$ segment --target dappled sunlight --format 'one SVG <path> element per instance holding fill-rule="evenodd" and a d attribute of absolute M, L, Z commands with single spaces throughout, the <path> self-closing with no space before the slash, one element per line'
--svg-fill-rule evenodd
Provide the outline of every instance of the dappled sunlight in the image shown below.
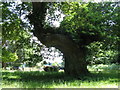
<path fill-rule="evenodd" d="M 71 77 L 64 74 L 64 72 L 41 72 L 37 71 L 25 72 L 18 71 L 14 72 L 5 72 L 4 70 L 3 75 L 3 79 L 2 86 L 4 87 L 8 86 L 6 87 L 14 87 L 21 88 L 19 87 L 28 88 L 56 88 L 56 87 L 60 88 L 58 87 L 69 88 L 67 87 L 72 88 L 76 87 L 78 88 L 82 88 L 86 87 L 93 88 L 93 87 L 100 88 L 102 87 L 107 88 L 109 86 L 113 87 L 111 88 L 116 88 L 118 85 L 118 77 L 117 73 L 92 73 L 86 76 L 80 77 L 78 75 L 78 78 Z"/>
<path fill-rule="evenodd" d="M 21 0 L 17 0 L 14 2 L 8 2 L 9 0 L 5 1 L 7 2 L 3 2 L 0 6 L 2 10 L 2 21 L 1 23 L 3 31 L 1 40 L 2 40 L 1 46 L 2 52 L 2 56 L 1 54 L 2 61 L 0 65 L 2 73 L 0 76 L 2 82 L 0 85 L 4 88 L 117 88 L 119 80 L 118 79 L 118 74 L 120 74 L 120 51 L 119 45 L 120 39 L 119 25 L 120 17 L 119 19 L 120 6 L 119 2 L 101 2 L 101 0 L 92 0 L 94 1 L 87 0 L 83 0 L 83 2 L 23 2 L 19 1 Z"/>

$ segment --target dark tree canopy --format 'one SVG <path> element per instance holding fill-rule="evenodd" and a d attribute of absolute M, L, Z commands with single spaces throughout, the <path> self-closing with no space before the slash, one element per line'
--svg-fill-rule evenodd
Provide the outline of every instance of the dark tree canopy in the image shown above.
<path fill-rule="evenodd" d="M 113 39 L 118 38 L 119 32 L 118 33 L 119 23 L 119 13 L 118 15 L 119 10 L 119 6 L 118 2 L 114 2 L 98 3 L 83 3 L 73 2 L 65 3 L 67 2 L 57 3 L 37 3 L 33 2 L 33 13 L 30 18 L 31 22 L 37 23 L 37 20 L 39 20 L 39 25 L 38 25 L 40 28 L 39 32 L 57 34 L 63 34 L 68 36 L 74 41 L 77 43 L 81 44 L 86 45 L 94 41 L 101 41 L 107 37 Z M 59 17 L 60 19 L 60 14 L 56 15 L 55 15 L 54 11 L 58 11 L 64 14 L 65 16 L 63 20 L 60 24 L 60 27 L 56 28 L 52 27 L 51 25 L 52 20 L 58 21 L 57 20 Z M 51 16 L 50 15 L 46 21 L 46 17 L 49 13 Z M 37 9 L 35 8 L 39 8 L 39 10 Z"/>

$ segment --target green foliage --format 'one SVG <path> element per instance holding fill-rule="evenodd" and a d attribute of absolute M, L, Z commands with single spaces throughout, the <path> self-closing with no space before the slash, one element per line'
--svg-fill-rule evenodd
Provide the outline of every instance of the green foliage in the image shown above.
<path fill-rule="evenodd" d="M 117 62 L 117 57 L 118 53 L 117 49 L 110 49 L 112 48 L 108 45 L 109 46 L 105 46 L 107 45 L 102 42 L 94 42 L 92 43 L 91 44 L 87 46 L 88 50 L 88 53 L 87 60 L 89 63 L 90 64 L 102 64 L 100 63 L 106 64 L 113 63 Z"/>
<path fill-rule="evenodd" d="M 118 2 L 106 2 L 94 3 L 88 2 L 90 3 L 76 2 L 63 2 L 59 3 L 48 3 L 49 8 L 48 9 L 48 13 L 47 11 L 48 18 L 51 18 L 51 20 L 47 20 L 46 23 L 52 22 L 54 21 L 58 21 L 55 19 L 59 19 L 60 15 L 56 15 L 55 12 L 55 11 L 59 11 L 60 13 L 65 15 L 62 22 L 60 22 L 60 27 L 58 28 L 53 29 L 50 28 L 51 31 L 52 30 L 54 30 L 50 32 L 53 33 L 57 33 L 64 34 L 68 36 L 80 46 L 83 46 L 88 45 L 93 42 L 96 41 L 101 41 L 109 45 L 110 45 L 114 44 L 115 46 L 113 47 L 117 47 L 116 45 L 120 40 L 119 27 L 120 15 L 118 14 L 120 9 L 119 4 Z M 49 27 L 45 26 L 47 28 L 49 28 Z M 48 30 L 49 29 L 45 29 Z"/>
<path fill-rule="evenodd" d="M 16 50 L 17 52 L 17 50 L 15 46 L 15 42 L 19 40 L 21 35 L 22 35 L 23 28 L 22 27 L 20 24 L 21 24 L 21 20 L 16 13 L 12 12 L 10 8 L 12 7 L 12 3 L 3 2 L 1 6 L 2 6 L 2 55 L 3 53 L 2 58 L 3 60 L 1 61 L 6 62 L 12 62 L 17 60 L 18 58 Z M 15 11 L 14 9 L 13 11 Z"/>
<path fill-rule="evenodd" d="M 114 72 L 118 73 L 119 69 L 120 69 L 120 65 L 116 64 L 107 64 L 109 65 L 105 64 L 107 65 L 101 64 L 96 65 L 88 66 L 88 69 L 91 71 L 99 72 L 99 71 L 108 73 L 109 72 Z"/>
<path fill-rule="evenodd" d="M 35 63 L 39 61 L 40 60 L 41 60 L 40 55 L 41 54 L 37 54 L 40 52 L 40 48 L 41 48 L 39 44 L 39 43 L 34 42 L 34 40 L 32 40 L 33 36 L 31 33 L 32 30 L 27 21 L 25 17 L 23 21 L 22 19 L 27 12 L 31 10 L 31 3 L 26 3 L 24 2 L 20 4 L 16 4 L 15 2 L 3 2 L 1 6 L 2 6 L 2 16 L 3 14 L 2 21 L 2 28 L 3 26 L 2 34 L 2 38 L 3 44 L 2 42 L 3 58 L 4 58 L 3 61 L 8 62 L 15 61 L 15 63 L 19 63 L 29 61 L 32 63 Z M 9 59 L 11 58 L 15 58 L 14 56 L 16 55 L 17 53 L 17 59 Z M 25 22 L 24 20 L 26 20 L 26 24 Z M 4 48 L 5 46 L 5 50 Z M 39 57 L 40 59 L 38 59 Z M 28 7 L 30 8 L 27 8 Z"/>
<path fill-rule="evenodd" d="M 10 11 L 10 7 L 12 7 L 11 4 L 12 3 L 2 3 L 2 36 L 3 38 L 2 37 L 3 41 L 4 44 L 6 40 L 18 40 L 19 39 L 19 35 L 21 35 L 21 31 L 23 30 L 21 26 L 20 27 L 21 21 L 20 17 L 19 19 L 18 16 L 18 15 Z"/>
<path fill-rule="evenodd" d="M 117 32 L 119 27 L 116 28 L 116 31 L 115 29 L 111 29 L 113 28 L 119 25 L 118 24 L 115 20 L 116 17 L 119 17 L 118 14 L 119 10 L 118 12 L 119 5 L 117 8 L 117 2 L 115 3 L 110 2 L 100 3 L 83 3 L 71 2 L 69 3 L 65 3 L 61 6 L 63 11 L 63 12 L 66 16 L 65 18 L 61 24 L 61 28 L 65 29 L 65 31 L 71 34 L 74 40 L 82 41 L 80 40 L 82 39 L 87 40 L 84 38 L 80 38 L 80 35 L 86 35 L 86 37 L 90 35 L 97 35 L 97 37 L 94 37 L 96 38 L 98 37 L 99 38 L 98 40 L 102 37 L 101 39 L 103 39 L 103 37 L 115 38 L 116 37 L 118 38 L 115 33 L 113 34 L 112 32 Z M 119 18 L 117 18 L 118 21 Z M 86 39 L 91 39 L 89 38 L 88 38 Z M 115 34 L 115 37 L 114 35 Z"/>
<path fill-rule="evenodd" d="M 18 58 L 17 54 L 15 53 L 11 53 L 13 52 L 8 51 L 5 49 L 3 49 L 2 52 L 2 62 L 13 62 L 17 60 Z"/>

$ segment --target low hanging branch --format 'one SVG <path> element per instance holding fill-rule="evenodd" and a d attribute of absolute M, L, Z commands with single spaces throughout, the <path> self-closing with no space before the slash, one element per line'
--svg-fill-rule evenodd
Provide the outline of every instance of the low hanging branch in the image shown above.
<path fill-rule="evenodd" d="M 33 13 L 30 13 L 29 17 L 28 17 L 33 24 L 35 29 L 34 34 L 37 38 L 38 36 L 38 38 L 41 42 L 47 46 L 57 46 L 56 44 L 59 44 L 58 46 L 61 47 L 61 46 L 63 44 L 67 44 L 62 42 L 70 41 L 69 42 L 69 43 L 67 42 L 68 44 L 71 43 L 72 43 L 72 44 L 74 47 L 73 43 L 74 43 L 69 37 L 62 34 L 52 33 L 48 32 L 51 31 L 55 31 L 54 28 L 50 27 L 52 28 L 49 28 L 45 29 L 43 23 L 45 19 L 46 11 L 47 10 L 46 5 L 48 3 L 42 2 L 32 2 L 33 8 Z M 58 30 L 60 29 L 58 28 L 57 28 Z M 57 43 L 55 43 L 56 41 Z M 57 42 L 61 42 L 59 43 Z M 62 43 L 62 44 L 61 44 L 60 43 Z"/>

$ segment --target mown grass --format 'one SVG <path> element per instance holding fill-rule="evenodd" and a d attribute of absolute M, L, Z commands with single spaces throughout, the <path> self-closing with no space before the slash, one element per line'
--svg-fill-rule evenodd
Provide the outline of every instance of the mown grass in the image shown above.
<path fill-rule="evenodd" d="M 98 73 L 94 72 L 90 72 L 92 73 L 86 76 L 83 76 L 81 79 L 77 78 L 75 78 L 68 76 L 65 75 L 64 72 L 50 72 L 52 73 L 44 72 L 35 71 L 27 72 L 19 71 L 11 72 L 7 71 L 3 71 L 2 74 L 3 79 L 2 83 L 2 87 L 5 88 L 118 88 L 118 73 L 114 72 L 116 73 L 110 73 L 112 72 L 108 73 L 102 72 Z"/>

